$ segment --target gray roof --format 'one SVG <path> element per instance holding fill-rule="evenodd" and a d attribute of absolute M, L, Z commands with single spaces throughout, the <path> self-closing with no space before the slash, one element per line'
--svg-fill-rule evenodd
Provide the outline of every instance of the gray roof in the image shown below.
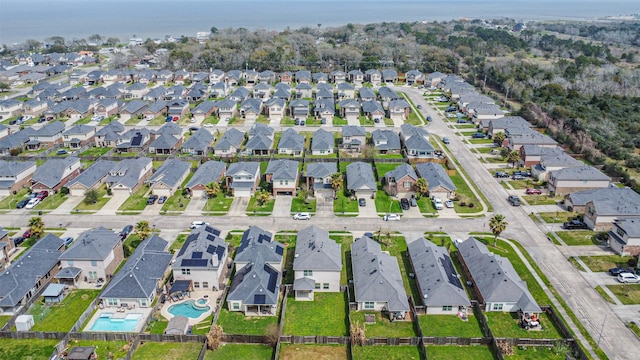
<path fill-rule="evenodd" d="M 189 324 L 189 319 L 184 316 L 173 316 L 169 321 L 165 329 L 164 334 L 173 335 L 180 335 L 184 334 L 188 328 Z"/>
<path fill-rule="evenodd" d="M 506 116 L 504 117 L 490 120 L 490 125 L 495 129 L 519 128 L 524 128 L 522 127 L 530 128 L 534 126 L 529 122 L 523 118 L 519 116 Z"/>
<path fill-rule="evenodd" d="M 150 148 L 157 149 L 173 149 L 180 140 L 173 135 L 167 134 L 162 134 L 153 141 L 149 146 Z"/>
<path fill-rule="evenodd" d="M 238 271 L 234 276 L 227 298 L 228 301 L 242 301 L 243 305 L 278 305 L 279 289 L 282 279 L 281 273 L 268 263 L 266 262 L 261 253 L 256 253 L 251 262 Z"/>
<path fill-rule="evenodd" d="M 112 253 L 116 247 L 121 241 L 120 237 L 114 231 L 99 226 L 98 228 L 85 231 L 73 242 L 69 248 L 60 255 L 59 260 L 93 260 L 102 261 L 106 259 L 108 255 Z"/>
<path fill-rule="evenodd" d="M 193 114 L 205 114 L 209 112 L 218 105 L 217 104 L 217 103 L 213 101 L 204 101 L 198 105 L 191 110 L 192 115 Z"/>
<path fill-rule="evenodd" d="M 416 126 L 409 124 L 402 124 L 401 127 L 401 132 L 403 139 L 407 140 L 408 139 L 413 138 L 414 136 L 423 138 L 428 139 L 430 135 L 428 131 L 425 128 Z"/>
<path fill-rule="evenodd" d="M 335 144 L 334 136 L 332 132 L 329 132 L 321 128 L 314 132 L 312 139 L 311 148 L 314 151 L 326 150 L 333 149 Z"/>
<path fill-rule="evenodd" d="M 300 151 L 304 150 L 305 137 L 296 132 L 293 128 L 288 128 L 284 131 L 283 131 L 279 142 L 277 148 L 280 149 L 290 149 L 296 151 Z"/>
<path fill-rule="evenodd" d="M 191 135 L 182 145 L 182 149 L 187 149 L 191 150 L 192 149 L 198 151 L 206 151 L 207 147 L 210 145 L 214 138 L 210 131 L 205 128 L 200 128 Z"/>
<path fill-rule="evenodd" d="M 43 136 L 54 136 L 52 135 L 60 134 L 64 131 L 65 127 L 64 123 L 63 123 L 59 121 L 56 121 L 49 123 L 41 128 L 34 134 L 32 135 Z"/>
<path fill-rule="evenodd" d="M 136 114 L 145 108 L 148 104 L 148 102 L 141 100 L 136 99 L 129 102 L 123 104 L 120 109 L 119 112 L 127 112 L 132 114 Z"/>
<path fill-rule="evenodd" d="M 420 177 L 424 178 L 427 182 L 430 189 L 433 189 L 440 186 L 450 191 L 455 191 L 456 187 L 453 183 L 449 176 L 444 169 L 442 165 L 435 163 L 421 163 L 416 165 L 416 170 Z"/>
<path fill-rule="evenodd" d="M 273 143 L 273 139 L 267 135 L 261 134 L 256 134 L 258 135 L 250 136 L 245 146 L 248 151 L 261 150 L 269 150 Z"/>
<path fill-rule="evenodd" d="M 366 136 L 366 131 L 363 126 L 351 125 L 346 125 L 342 127 L 342 136 L 344 137 L 349 136 L 347 137 L 356 136 Z"/>
<path fill-rule="evenodd" d="M 227 130 L 220 139 L 216 145 L 215 143 L 214 149 L 219 150 L 228 150 L 233 147 L 237 148 L 241 145 L 244 140 L 244 132 L 232 127 Z"/>
<path fill-rule="evenodd" d="M 576 192 L 572 192 L 567 196 L 573 206 L 585 206 L 590 201 L 594 201 L 594 203 L 608 203 L 612 206 L 615 206 L 619 204 L 624 204 L 628 206 L 640 207 L 640 195 L 631 189 L 626 187 L 625 188 L 609 187 L 610 188 L 595 189 Z"/>
<path fill-rule="evenodd" d="M 552 166 L 553 167 L 557 167 L 561 166 L 568 167 L 574 167 L 584 165 L 584 163 L 574 158 L 565 152 L 560 148 L 561 151 L 554 153 L 545 154 L 541 156 L 540 161 L 546 167 Z"/>
<path fill-rule="evenodd" d="M 400 145 L 400 139 L 398 134 L 391 130 L 381 129 L 377 129 L 372 132 L 372 139 L 374 146 L 376 150 L 399 150 L 401 146 Z"/>
<path fill-rule="evenodd" d="M 640 216 L 640 195 L 631 189 L 625 188 L 619 190 L 627 190 L 625 191 L 611 192 L 612 196 L 607 198 L 599 197 L 592 199 L 595 212 L 598 216 L 607 216 L 611 217 L 616 216 L 622 217 L 635 216 Z"/>
<path fill-rule="evenodd" d="M 471 276 L 485 303 L 517 303 L 519 309 L 525 312 L 541 312 L 540 308 L 529 291 L 526 284 L 520 277 L 507 258 L 491 253 L 488 249 L 486 245 L 471 236 L 470 238 L 458 244 L 458 249 Z"/>
<path fill-rule="evenodd" d="M 373 99 L 376 97 L 375 93 L 371 88 L 363 87 L 358 90 L 360 98 L 369 98 Z"/>
<path fill-rule="evenodd" d="M 242 101 L 241 106 L 240 108 L 245 112 L 253 112 L 260 115 L 262 103 L 261 99 L 259 99 L 249 98 Z"/>
<path fill-rule="evenodd" d="M 362 162 L 355 162 L 350 164 L 346 166 L 347 184 L 347 188 L 354 191 L 361 190 L 372 190 L 376 191 L 377 187 L 372 168 L 370 164 Z"/>
<path fill-rule="evenodd" d="M 385 111 L 382 105 L 379 101 L 370 100 L 363 103 L 362 104 L 362 109 L 364 113 L 371 113 L 380 112 L 385 115 Z"/>
<path fill-rule="evenodd" d="M 379 94 L 381 98 L 396 99 L 402 99 L 402 97 L 396 93 L 396 92 L 385 86 L 378 88 L 378 94 Z"/>
<path fill-rule="evenodd" d="M 421 295 L 424 306 L 470 306 L 470 302 L 451 260 L 451 258 L 446 248 L 438 246 L 424 238 L 420 238 L 408 244 L 408 251 Z"/>
<path fill-rule="evenodd" d="M 169 244 L 155 233 L 149 238 L 141 242 L 122 268 L 109 283 L 100 295 L 101 299 L 109 298 L 124 299 L 140 299 L 144 298 L 148 299 L 156 290 L 158 283 L 164 276 L 164 274 L 173 256 L 173 255 L 163 249 Z"/>
<path fill-rule="evenodd" d="M 302 229 L 298 232 L 295 250 L 295 255 L 293 263 L 293 271 L 304 270 L 333 271 L 340 272 L 342 268 L 342 257 L 341 246 L 329 237 L 328 231 L 314 225 Z"/>
<path fill-rule="evenodd" d="M 190 234 L 176 256 L 175 260 L 172 265 L 172 269 L 191 268 L 215 270 L 225 266 L 225 260 L 227 255 L 228 243 L 220 236 L 221 231 L 208 225 L 194 230 Z"/>
<path fill-rule="evenodd" d="M 394 100 L 391 100 L 389 103 L 388 107 L 389 109 L 401 110 L 408 108 L 410 108 L 410 106 L 407 101 L 406 101 L 402 99 L 398 99 Z"/>
<path fill-rule="evenodd" d="M 284 250 L 284 246 L 273 239 L 272 233 L 264 230 L 256 226 L 250 226 L 244 233 L 239 246 L 236 252 L 235 261 L 237 263 L 251 263 L 259 254 L 265 262 L 272 263 L 281 263 L 283 258 Z"/>
<path fill-rule="evenodd" d="M 338 168 L 337 163 L 333 162 L 318 162 L 316 163 L 310 163 L 307 165 L 305 174 L 307 177 L 322 178 L 326 177 L 338 172 Z"/>
<path fill-rule="evenodd" d="M 242 173 L 246 173 L 253 176 L 257 172 L 259 172 L 260 164 L 259 162 L 238 162 L 230 164 L 226 172 L 227 176 L 233 176 Z"/>
<path fill-rule="evenodd" d="M 275 159 L 269 161 L 265 174 L 272 174 L 272 181 L 281 180 L 289 180 L 296 179 L 298 174 L 298 162 L 296 161 L 285 159 Z"/>
<path fill-rule="evenodd" d="M 71 128 L 63 133 L 63 135 L 67 135 L 71 136 L 76 135 L 84 135 L 89 133 L 95 130 L 95 128 L 96 127 L 88 125 L 83 124 L 79 125 L 76 125 Z"/>
<path fill-rule="evenodd" d="M 552 176 L 558 180 L 569 180 L 592 181 L 610 181 L 609 177 L 597 169 L 591 166 L 578 166 L 576 167 L 570 167 L 552 171 L 550 172 L 551 176 Z"/>
<path fill-rule="evenodd" d="M 528 144 L 541 145 L 557 145 L 557 142 L 550 137 L 529 128 L 509 128 L 508 131 L 509 144 L 522 145 Z"/>
<path fill-rule="evenodd" d="M 248 133 L 249 136 L 254 136 L 259 134 L 267 136 L 273 136 L 274 132 L 273 128 L 267 125 L 260 123 L 256 122 L 251 128 Z"/>
<path fill-rule="evenodd" d="M 182 130 L 181 126 L 174 122 L 165 122 L 158 130 L 154 132 L 155 134 L 172 135 L 178 136 L 181 137 L 183 129 Z"/>
<path fill-rule="evenodd" d="M 68 157 L 64 158 L 56 158 L 48 160 L 37 168 L 32 177 L 32 182 L 40 183 L 50 188 L 54 187 L 62 181 L 65 169 L 74 165 L 75 164 L 80 162 L 79 158 L 73 157 Z"/>
<path fill-rule="evenodd" d="M 435 151 L 434 147 L 431 144 L 428 140 L 423 137 L 419 136 L 413 136 L 405 141 L 405 146 L 407 150 L 413 150 L 430 153 Z"/>
<path fill-rule="evenodd" d="M 615 219 L 614 222 L 614 227 L 616 227 L 623 231 L 630 238 L 636 238 L 640 237 L 640 217 L 629 217 L 631 218 Z M 612 232 L 617 236 L 621 236 L 616 233 L 616 228 Z"/>
<path fill-rule="evenodd" d="M 120 184 L 129 189 L 134 188 L 139 182 L 141 177 L 141 173 L 152 161 L 150 158 L 142 157 L 135 159 L 126 159 L 114 164 L 108 176 L 105 181 L 107 183 L 112 187 Z"/>
<path fill-rule="evenodd" d="M 113 167 L 118 163 L 116 162 L 102 159 L 98 159 L 95 163 L 92 164 L 78 176 L 69 182 L 67 186 L 71 186 L 77 183 L 81 184 L 87 188 L 91 188 L 96 185 L 100 183 L 109 173 Z"/>
<path fill-rule="evenodd" d="M 378 243 L 368 237 L 363 237 L 356 240 L 351 246 L 351 253 L 355 298 L 356 302 L 386 302 L 389 311 L 409 311 L 409 306 L 408 301 L 397 259 L 387 253 L 383 253 Z"/>
<path fill-rule="evenodd" d="M 411 165 L 405 163 L 396 167 L 395 169 L 384 174 L 384 177 L 388 184 L 390 179 L 394 179 L 395 181 L 399 181 L 403 178 L 407 176 L 411 177 L 412 179 L 417 180 L 418 176 Z"/>
<path fill-rule="evenodd" d="M 20 174 L 24 171 L 36 165 L 36 161 L 10 161 L 0 160 L 0 177 L 4 178 L 7 177 L 14 177 Z"/>
<path fill-rule="evenodd" d="M 206 185 L 213 182 L 218 182 L 221 177 L 225 172 L 226 167 L 225 163 L 218 161 L 211 160 L 200 165 L 196 171 L 187 184 L 185 188 L 191 188 L 197 185 Z"/>
<path fill-rule="evenodd" d="M 14 307 L 34 288 L 35 284 L 55 267 L 58 263 L 58 258 L 61 254 L 60 250 L 63 246 L 63 240 L 52 234 L 48 234 L 42 239 L 36 242 L 31 248 L 27 249 L 21 257 L 15 261 L 6 269 L 0 273 L 0 307 Z"/>
<path fill-rule="evenodd" d="M 103 127 L 96 132 L 96 135 L 103 135 L 109 133 L 107 132 L 119 133 L 124 131 L 124 125 L 118 121 L 113 121 Z"/>
<path fill-rule="evenodd" d="M 171 188 L 173 188 L 179 185 L 179 183 L 185 174 L 190 171 L 191 163 L 176 159 L 167 159 L 158 169 L 146 182 L 152 185 L 158 183 L 162 183 L 166 185 Z"/>

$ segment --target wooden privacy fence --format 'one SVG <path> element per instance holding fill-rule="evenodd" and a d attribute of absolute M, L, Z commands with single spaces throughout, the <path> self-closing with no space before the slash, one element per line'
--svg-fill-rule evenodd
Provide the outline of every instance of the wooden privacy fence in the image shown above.
<path fill-rule="evenodd" d="M 420 344 L 421 338 L 415 337 L 392 338 L 380 337 L 375 337 L 373 338 L 367 338 L 365 342 L 365 346 L 383 345 L 396 346 L 417 346 Z"/>
<path fill-rule="evenodd" d="M 342 345 L 346 345 L 350 343 L 350 338 L 345 336 L 344 337 L 336 336 L 301 336 L 285 335 L 281 335 L 280 338 L 280 343 L 295 344 L 321 344 Z"/>
<path fill-rule="evenodd" d="M 223 334 L 223 342 L 228 343 L 237 343 L 258 344 L 262 344 L 266 343 L 266 336 L 262 335 L 257 335 L 235 334 Z"/>
<path fill-rule="evenodd" d="M 425 345 L 445 345 L 466 346 L 489 345 L 491 341 L 491 338 L 471 338 L 449 337 L 423 337 L 422 339 Z"/>

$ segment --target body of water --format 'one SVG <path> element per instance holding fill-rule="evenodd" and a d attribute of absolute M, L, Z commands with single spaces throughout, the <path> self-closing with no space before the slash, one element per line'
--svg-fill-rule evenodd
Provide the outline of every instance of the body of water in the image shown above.
<path fill-rule="evenodd" d="M 507 17 L 522 21 L 556 19 L 592 19 L 600 17 L 632 14 L 640 12 L 640 3 L 636 0 L 424 0 L 347 0 L 343 1 L 299 0 L 238 0 L 234 1 L 208 0 L 0 0 L 0 44 L 20 43 L 28 39 L 35 39 L 41 41 L 50 36 L 61 36 L 68 40 L 99 34 L 105 37 L 117 37 L 124 42 L 135 35 L 142 38 L 162 38 L 166 35 L 179 36 L 194 36 L 199 31 L 209 31 L 210 27 L 280 30 L 287 28 L 338 26 L 349 23 L 362 24 L 379 22 L 422 21 L 445 21 L 462 18 L 483 19 Z"/>

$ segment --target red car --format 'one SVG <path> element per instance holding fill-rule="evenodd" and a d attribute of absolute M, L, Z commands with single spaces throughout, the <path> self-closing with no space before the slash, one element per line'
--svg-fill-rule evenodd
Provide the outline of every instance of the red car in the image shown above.
<path fill-rule="evenodd" d="M 542 194 L 542 190 L 538 189 L 531 188 L 527 188 L 525 192 L 529 195 L 538 195 Z"/>

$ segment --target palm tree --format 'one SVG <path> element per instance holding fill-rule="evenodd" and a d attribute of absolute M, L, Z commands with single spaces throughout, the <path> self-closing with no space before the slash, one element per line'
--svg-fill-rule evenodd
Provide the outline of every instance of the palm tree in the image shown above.
<path fill-rule="evenodd" d="M 515 151 L 511 151 L 508 156 L 508 162 L 512 163 L 513 167 L 515 168 L 516 163 L 519 161 L 520 161 L 520 156 L 518 152 L 518 151 L 513 150 Z"/>
<path fill-rule="evenodd" d="M 32 217 L 29 221 L 29 226 L 31 233 L 31 237 L 34 238 L 39 239 L 42 235 L 44 233 L 45 225 L 41 217 Z"/>
<path fill-rule="evenodd" d="M 429 190 L 429 186 L 426 180 L 427 179 L 420 177 L 422 178 L 417 179 L 415 186 L 418 197 L 426 196 Z"/>
<path fill-rule="evenodd" d="M 489 225 L 489 226 L 491 230 L 494 235 L 494 246 L 498 245 L 497 244 L 497 239 L 500 235 L 506 228 L 508 224 L 508 222 L 506 221 L 504 216 L 500 214 L 494 214 L 490 220 Z"/>
<path fill-rule="evenodd" d="M 215 182 L 211 182 L 211 183 L 205 185 L 205 191 L 207 195 L 208 198 L 212 198 L 217 196 L 220 192 L 220 186 L 219 184 Z"/>
<path fill-rule="evenodd" d="M 342 175 L 341 173 L 333 173 L 331 177 L 331 185 L 332 189 L 337 190 L 341 187 L 343 182 Z"/>
<path fill-rule="evenodd" d="M 505 136 L 504 132 L 499 132 L 493 135 L 493 141 L 501 148 L 504 141 L 506 136 Z"/>
<path fill-rule="evenodd" d="M 260 206 L 264 206 L 265 203 L 270 200 L 270 194 L 269 192 L 265 190 L 262 190 L 256 193 L 256 197 L 257 201 Z"/>
<path fill-rule="evenodd" d="M 135 234 L 142 240 L 146 239 L 151 235 L 152 231 L 148 221 L 144 220 L 142 220 L 137 223 L 134 228 L 134 234 Z"/>

